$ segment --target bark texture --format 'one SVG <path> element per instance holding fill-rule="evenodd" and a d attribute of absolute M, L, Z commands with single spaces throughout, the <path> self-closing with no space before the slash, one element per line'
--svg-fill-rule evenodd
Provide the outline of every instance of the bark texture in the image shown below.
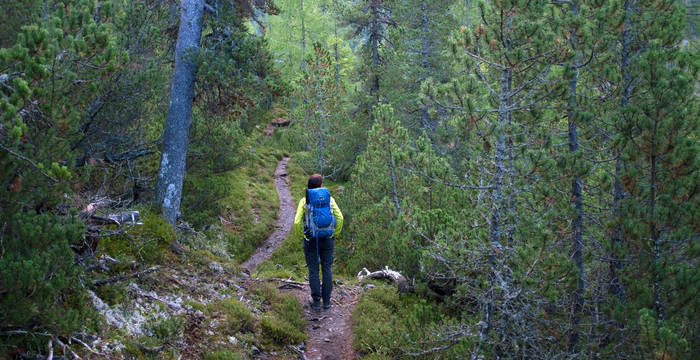
<path fill-rule="evenodd" d="M 181 5 L 181 15 L 175 54 L 175 65 L 172 79 L 171 92 L 168 115 L 163 136 L 162 157 L 156 183 L 155 202 L 162 207 L 162 213 L 168 223 L 174 224 L 178 218 L 185 172 L 186 157 L 194 91 L 195 76 L 197 68 L 196 58 L 200 44 L 204 6 L 204 0 L 182 0 Z"/>

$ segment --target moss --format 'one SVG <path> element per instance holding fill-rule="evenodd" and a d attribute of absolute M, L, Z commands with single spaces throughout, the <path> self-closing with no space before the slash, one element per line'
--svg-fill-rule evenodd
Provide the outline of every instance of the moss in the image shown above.
<path fill-rule="evenodd" d="M 398 292 L 396 288 L 392 286 L 377 286 L 369 291 L 366 296 L 371 301 L 378 303 L 382 305 L 388 309 L 394 311 L 399 307 L 400 302 L 400 298 Z"/>
<path fill-rule="evenodd" d="M 280 301 L 280 294 L 276 287 L 273 284 L 266 282 L 256 284 L 252 288 L 252 292 L 256 297 L 262 301 L 266 301 L 270 304 L 274 304 Z"/>
<path fill-rule="evenodd" d="M 275 314 L 298 330 L 304 331 L 306 324 L 306 319 L 301 305 L 293 295 L 289 294 L 281 294 L 277 303 L 273 303 L 272 309 Z"/>
<path fill-rule="evenodd" d="M 161 344 L 174 340 L 182 334 L 186 320 L 183 316 L 173 316 L 148 325 L 146 328 L 146 332 L 150 334 L 152 338 L 158 339 Z"/>
<path fill-rule="evenodd" d="M 263 318 L 260 322 L 260 324 L 263 336 L 268 340 L 270 340 L 279 345 L 294 344 L 298 344 L 307 340 L 308 338 L 303 332 L 296 328 L 291 324 L 275 316 L 269 316 Z"/>
<path fill-rule="evenodd" d="M 242 360 L 244 359 L 242 355 L 227 349 L 219 349 L 213 352 L 210 352 L 204 355 L 204 360 Z"/>
<path fill-rule="evenodd" d="M 202 303 L 191 300 L 185 300 L 183 304 L 188 305 L 192 307 L 193 309 L 201 311 L 205 311 L 206 310 L 206 306 L 203 304 Z"/>
<path fill-rule="evenodd" d="M 369 295 L 373 292 L 385 292 L 380 288 L 375 288 L 369 291 L 371 293 L 364 296 L 355 308 L 352 315 L 353 327 L 353 345 L 355 349 L 363 353 L 383 353 L 387 351 L 392 347 L 393 329 L 391 325 L 394 320 L 392 311 L 374 297 Z"/>
<path fill-rule="evenodd" d="M 219 313 L 225 316 L 225 321 L 222 323 L 227 333 L 234 334 L 240 331 L 255 331 L 255 319 L 252 313 L 244 303 L 232 298 L 228 298 L 219 302 L 209 303 L 206 307 L 208 314 Z"/>
<path fill-rule="evenodd" d="M 280 151 L 264 147 L 256 148 L 250 159 L 236 170 L 212 175 L 200 176 L 188 173 L 185 183 L 182 209 L 183 217 L 197 228 L 205 227 L 209 228 L 211 224 L 218 225 L 205 232 L 208 238 L 223 239 L 227 245 L 227 250 L 239 263 L 244 261 L 267 237 L 274 227 L 279 201 L 273 179 L 278 160 L 282 156 Z M 220 246 L 212 247 L 213 252 L 221 252 Z"/>
<path fill-rule="evenodd" d="M 143 225 L 130 227 L 123 234 L 107 237 L 100 241 L 100 249 L 105 253 L 117 258 L 122 258 L 133 259 L 149 263 L 162 263 L 167 257 L 169 253 L 169 245 L 175 237 L 175 233 L 172 227 L 162 218 L 149 209 L 142 212 L 141 217 Z"/>

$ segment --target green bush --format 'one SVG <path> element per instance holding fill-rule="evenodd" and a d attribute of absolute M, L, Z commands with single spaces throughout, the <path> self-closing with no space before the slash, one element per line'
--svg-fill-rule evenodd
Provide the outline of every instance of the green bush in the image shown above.
<path fill-rule="evenodd" d="M 0 324 L 4 327 L 61 335 L 78 331 L 94 316 L 87 298 L 78 278 L 80 271 L 79 267 L 75 265 L 74 254 L 69 245 L 81 243 L 85 229 L 84 224 L 78 220 L 76 216 L 61 217 L 44 214 L 39 215 L 31 213 L 16 213 L 9 219 L 2 237 L 2 250 L 0 256 Z M 19 344 L 25 341 L 39 341 L 44 349 L 44 339 L 40 337 L 3 339 L 3 342 Z"/>
<path fill-rule="evenodd" d="M 236 333 L 240 331 L 255 331 L 255 319 L 252 313 L 245 304 L 233 298 L 229 298 L 218 302 L 207 304 L 207 311 L 210 313 L 217 312 L 227 316 L 224 325 L 229 333 Z"/>
<path fill-rule="evenodd" d="M 275 316 L 271 316 L 265 317 L 260 321 L 263 336 L 267 339 L 270 340 L 279 345 L 294 344 L 302 343 L 308 339 L 306 335 L 301 331 L 288 322 Z"/>
<path fill-rule="evenodd" d="M 395 340 L 392 324 L 395 319 L 394 313 L 380 301 L 376 300 L 385 300 L 390 290 L 383 287 L 376 287 L 363 297 L 354 310 L 352 315 L 353 325 L 353 344 L 354 348 L 363 353 L 376 353 L 383 354 L 393 347 L 393 343 Z"/>
<path fill-rule="evenodd" d="M 301 331 L 304 331 L 306 323 L 306 319 L 301 305 L 293 295 L 289 294 L 281 294 L 277 303 L 272 304 L 272 311 L 277 314 L 279 318 L 290 324 L 295 328 Z"/>

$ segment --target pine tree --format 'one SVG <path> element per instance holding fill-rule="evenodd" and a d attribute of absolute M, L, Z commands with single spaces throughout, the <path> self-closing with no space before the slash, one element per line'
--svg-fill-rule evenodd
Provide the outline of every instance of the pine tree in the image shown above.
<path fill-rule="evenodd" d="M 325 177 L 335 178 L 349 167 L 345 144 L 352 133 L 352 125 L 347 122 L 342 97 L 344 90 L 335 80 L 334 73 L 333 61 L 328 51 L 322 47 L 321 43 L 315 43 L 313 55 L 309 55 L 306 60 L 306 71 L 298 86 L 304 103 L 300 108 L 298 119 L 295 124 L 295 130 L 299 132 L 314 160 L 314 166 L 307 166 Z"/>
<path fill-rule="evenodd" d="M 635 299 L 631 306 L 639 326 L 641 351 L 672 357 L 690 356 L 688 338 L 697 328 L 682 326 L 690 315 L 687 311 L 699 305 L 686 290 L 692 288 L 698 273 L 689 262 L 696 254 L 694 249 L 698 230 L 694 216 L 698 203 L 696 193 L 698 169 L 697 123 L 698 101 L 696 89 L 700 64 L 697 53 L 680 45 L 685 24 L 685 14 L 677 4 L 665 0 L 634 3 L 631 11 L 632 34 L 638 53 L 630 62 L 630 77 L 636 81 L 626 106 L 615 124 L 618 131 L 616 142 L 620 149 L 621 161 L 620 182 L 627 195 L 619 215 L 629 255 L 637 259 L 638 268 L 626 267 L 631 272 L 628 285 Z M 650 323 L 646 320 L 650 315 L 656 320 Z"/>

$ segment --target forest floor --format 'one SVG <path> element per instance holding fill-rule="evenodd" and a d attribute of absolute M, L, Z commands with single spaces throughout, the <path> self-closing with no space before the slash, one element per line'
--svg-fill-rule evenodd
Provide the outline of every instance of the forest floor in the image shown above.
<path fill-rule="evenodd" d="M 206 249 L 226 248 L 227 239 L 196 232 L 186 236 L 184 252 L 179 256 L 166 251 L 161 258 L 150 263 L 153 270 L 144 275 L 96 288 L 90 294 L 93 303 L 106 321 L 102 330 L 88 341 L 85 348 L 75 348 L 83 359 L 283 359 L 329 359 L 346 360 L 359 358 L 352 347 L 352 311 L 359 300 L 362 289 L 351 281 L 335 279 L 331 309 L 314 311 L 309 307 L 310 296 L 301 246 L 290 235 L 296 210 L 290 186 L 296 194 L 301 192 L 303 174 L 297 164 L 289 164 L 290 158 L 281 156 L 275 159 L 268 158 L 260 169 L 245 175 L 249 182 L 243 185 L 233 197 L 250 195 L 251 213 L 255 214 L 261 195 L 272 205 L 271 196 L 276 189 L 279 200 L 276 222 L 261 245 L 240 265 L 231 257 L 215 255 Z M 120 257 L 100 272 L 100 277 L 134 271 L 133 267 L 145 268 L 146 264 L 136 266 L 137 262 Z M 286 330 L 281 340 L 269 326 L 271 318 L 292 320 L 297 330 Z M 291 316 L 280 304 L 285 300 L 279 296 L 291 297 L 301 304 Z M 267 223 L 272 225 L 273 208 L 264 212 Z M 304 332 L 308 339 L 287 335 L 295 331 Z M 245 189 L 265 189 L 262 195 Z M 284 272 L 293 267 L 294 276 Z M 111 252 L 116 258 L 120 249 Z M 104 244 L 117 241 L 109 238 Z M 105 260 L 110 252 L 104 251 Z"/>
<path fill-rule="evenodd" d="M 332 297 L 332 307 L 327 310 L 315 311 L 311 309 L 309 303 L 310 299 L 308 283 L 288 282 L 281 281 L 279 288 L 282 292 L 294 294 L 303 307 L 307 320 L 307 333 L 309 340 L 305 346 L 303 358 L 311 360 L 351 360 L 357 357 L 352 347 L 352 336 L 351 315 L 359 297 L 359 287 L 346 285 L 336 280 Z M 289 158 L 285 157 L 279 163 L 274 175 L 280 206 L 274 232 L 267 239 L 242 265 L 249 274 L 253 273 L 258 265 L 267 260 L 275 249 L 279 247 L 292 229 L 294 217 L 296 210 L 291 196 L 289 178 L 286 171 Z M 251 282 L 264 281 L 264 279 L 250 279 Z"/>

